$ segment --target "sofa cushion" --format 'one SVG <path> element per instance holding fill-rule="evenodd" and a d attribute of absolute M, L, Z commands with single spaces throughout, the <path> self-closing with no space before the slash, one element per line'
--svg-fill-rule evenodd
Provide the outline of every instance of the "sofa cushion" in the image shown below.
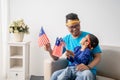
<path fill-rule="evenodd" d="M 44 80 L 50 80 L 50 77 L 54 71 L 65 68 L 68 64 L 68 61 L 64 58 L 60 58 L 59 60 L 55 61 L 52 59 L 48 59 L 44 60 Z"/>
<path fill-rule="evenodd" d="M 102 51 L 101 57 L 102 55 L 101 60 L 102 61 L 98 64 L 97 69 L 98 72 L 96 72 L 100 75 L 108 77 L 115 79 L 120 80 L 120 62 L 119 64 L 120 58 L 120 47 L 111 46 L 107 46 L 103 45 L 101 46 L 103 53 Z"/>
<path fill-rule="evenodd" d="M 98 76 L 97 74 L 96 79 L 97 80 L 116 80 L 111 78 L 100 76 Z"/>

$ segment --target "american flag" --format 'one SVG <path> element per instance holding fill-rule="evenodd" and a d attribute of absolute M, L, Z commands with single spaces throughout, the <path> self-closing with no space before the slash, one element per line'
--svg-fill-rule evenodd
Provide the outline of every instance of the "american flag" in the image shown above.
<path fill-rule="evenodd" d="M 42 26 L 39 34 L 38 43 L 41 48 L 42 46 L 47 44 L 48 42 L 49 44 L 49 40 L 47 36 L 44 31 L 43 27 Z"/>
<path fill-rule="evenodd" d="M 62 56 L 63 46 L 64 48 L 65 44 L 62 39 L 63 38 L 57 38 L 55 44 L 55 45 L 53 49 L 53 53 L 52 54 L 57 57 L 58 57 Z"/>

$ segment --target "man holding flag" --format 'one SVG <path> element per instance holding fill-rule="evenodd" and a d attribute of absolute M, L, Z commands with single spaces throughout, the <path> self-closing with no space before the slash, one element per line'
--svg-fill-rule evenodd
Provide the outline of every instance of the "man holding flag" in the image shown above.
<path fill-rule="evenodd" d="M 63 54 L 69 53 L 68 50 L 73 52 L 75 47 L 78 46 L 80 46 L 79 42 L 87 35 L 91 33 L 89 33 L 84 31 L 81 31 L 80 21 L 77 15 L 78 14 L 72 13 L 68 14 L 66 16 L 66 27 L 67 27 L 69 32 L 71 33 L 67 35 L 63 38 L 63 40 L 65 43 L 65 47 L 67 50 L 62 52 L 65 53 Z M 91 60 L 89 64 L 88 65 L 80 64 L 76 65 L 76 70 L 78 70 L 79 74 L 76 75 L 74 79 L 75 80 L 95 80 L 96 74 L 96 68 L 95 66 L 99 63 L 101 58 L 101 53 L 100 55 L 101 51 L 99 44 L 98 46 L 92 49 L 91 54 L 93 55 Z M 55 71 L 52 75 L 50 80 L 61 80 L 61 76 L 60 75 L 64 70 L 65 69 L 60 69 L 62 70 Z M 60 58 L 58 57 L 57 57 L 52 54 L 53 52 L 52 48 L 51 47 L 50 43 L 49 43 L 45 45 L 45 50 L 49 52 L 50 56 L 55 60 L 57 60 Z M 68 63 L 71 64 L 71 62 Z"/>
<path fill-rule="evenodd" d="M 39 35 L 38 42 L 39 46 L 41 47 L 49 43 L 50 43 L 48 38 L 44 31 L 43 27 L 41 27 Z"/>
<path fill-rule="evenodd" d="M 53 49 L 52 55 L 56 56 L 54 57 L 58 57 L 62 56 L 63 47 L 65 46 L 65 45 L 62 38 L 57 38 L 55 44 L 55 45 Z M 39 34 L 39 36 L 38 43 L 40 47 L 47 45 L 49 43 L 50 43 L 48 38 L 44 31 L 43 27 L 42 26 Z"/>

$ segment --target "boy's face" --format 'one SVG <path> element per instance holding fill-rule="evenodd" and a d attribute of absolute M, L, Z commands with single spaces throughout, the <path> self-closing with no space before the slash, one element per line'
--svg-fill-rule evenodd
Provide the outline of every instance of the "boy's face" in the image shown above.
<path fill-rule="evenodd" d="M 90 43 L 89 35 L 86 35 L 80 42 L 81 46 L 86 46 L 87 48 Z"/>

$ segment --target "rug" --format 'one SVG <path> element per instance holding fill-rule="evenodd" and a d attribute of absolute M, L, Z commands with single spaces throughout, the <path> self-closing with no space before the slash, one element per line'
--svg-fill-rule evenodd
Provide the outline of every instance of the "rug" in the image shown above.
<path fill-rule="evenodd" d="M 31 80 L 44 80 L 44 77 L 42 76 L 38 76 L 32 75 L 30 79 Z"/>

